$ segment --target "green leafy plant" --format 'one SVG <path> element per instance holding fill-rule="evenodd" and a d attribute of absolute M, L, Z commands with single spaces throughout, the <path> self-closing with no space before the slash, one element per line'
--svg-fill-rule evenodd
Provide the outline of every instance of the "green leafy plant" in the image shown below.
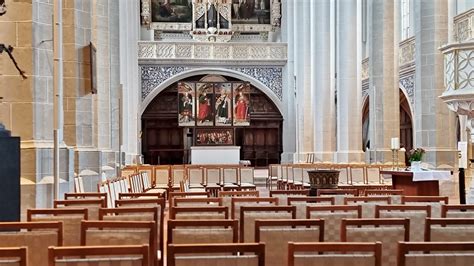
<path fill-rule="evenodd" d="M 425 151 L 423 148 L 418 148 L 414 149 L 411 149 L 409 152 L 409 160 L 410 162 L 415 161 L 421 161 L 422 158 Z"/>

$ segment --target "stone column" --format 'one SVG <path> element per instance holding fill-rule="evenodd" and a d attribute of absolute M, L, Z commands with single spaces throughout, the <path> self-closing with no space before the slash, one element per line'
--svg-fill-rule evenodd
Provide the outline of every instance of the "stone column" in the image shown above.
<path fill-rule="evenodd" d="M 335 97 L 334 88 L 331 79 L 334 75 L 334 70 L 331 61 L 335 50 L 334 46 L 335 42 L 331 30 L 331 20 L 333 14 L 330 1 L 311 1 L 311 63 L 312 67 L 311 72 L 311 87 L 314 92 L 312 102 L 314 106 L 314 149 L 316 161 L 333 161 L 335 148 Z"/>
<path fill-rule="evenodd" d="M 358 24 L 357 15 L 357 1 L 347 0 L 342 0 L 337 2 L 337 19 L 338 23 L 337 34 L 337 123 L 337 162 L 358 162 L 362 160 L 362 135 L 361 112 L 361 94 L 360 79 L 358 79 L 358 65 L 362 62 L 359 60 L 357 45 L 358 38 L 357 37 Z"/>
<path fill-rule="evenodd" d="M 304 154 L 313 152 L 313 123 L 314 105 L 312 101 L 311 76 L 311 58 L 312 56 L 310 48 L 311 41 L 310 26 L 310 2 L 312 1 L 294 1 L 294 13 L 293 17 L 294 29 L 294 41 L 296 49 L 294 49 L 297 102 L 298 106 L 297 108 L 298 138 L 299 145 L 297 149 L 298 156 L 297 160 L 304 160 Z"/>
<path fill-rule="evenodd" d="M 437 49 L 448 41 L 448 2 L 441 0 L 429 1 L 415 1 L 415 61 L 416 65 L 415 74 L 415 117 L 414 130 L 415 134 L 414 147 L 424 147 L 427 151 L 424 157 L 423 161 L 433 166 L 437 166 L 441 164 L 446 164 L 454 166 L 457 161 L 456 132 L 456 123 L 455 114 L 451 112 L 439 97 L 444 91 L 444 81 L 443 54 Z"/>
<path fill-rule="evenodd" d="M 139 109 L 141 100 L 141 89 L 139 86 L 139 73 L 137 49 L 137 43 L 139 39 L 140 26 L 139 9 L 139 1 L 119 1 L 120 22 L 120 45 L 125 49 L 120 49 L 120 80 L 123 85 L 123 98 L 127 100 L 123 100 L 123 115 L 122 119 L 123 123 L 123 150 L 126 154 L 126 164 L 132 164 L 137 163 L 137 158 L 140 149 L 139 145 L 140 119 Z"/>
<path fill-rule="evenodd" d="M 455 0 L 448 0 L 448 39 L 449 43 L 455 42 L 454 41 L 454 18 L 457 14 L 457 1 Z"/>
<path fill-rule="evenodd" d="M 369 54 L 369 73 L 370 78 L 369 85 L 369 113 L 370 123 L 369 127 L 370 149 L 373 154 L 371 157 L 375 162 L 388 162 L 392 160 L 390 148 L 391 144 L 390 142 L 392 137 L 399 137 L 399 91 L 398 60 L 398 36 L 396 23 L 398 23 L 395 14 L 395 1 L 390 1 L 372 0 L 372 7 L 370 12 L 372 29 L 369 34 L 370 43 Z"/>
<path fill-rule="evenodd" d="M 295 43 L 292 41 L 294 36 L 293 33 L 294 28 L 293 11 L 294 9 L 293 0 L 282 0 L 282 18 L 281 22 L 282 40 L 288 44 L 288 61 L 283 70 L 284 72 L 283 84 L 284 88 L 288 88 L 283 92 L 283 102 L 286 103 L 283 116 L 284 117 L 283 124 L 283 152 L 281 156 L 281 162 L 284 163 L 293 162 L 293 157 L 296 151 L 296 128 L 297 118 L 295 114 L 295 94 L 294 87 L 295 89 L 294 76 L 294 55 Z"/>

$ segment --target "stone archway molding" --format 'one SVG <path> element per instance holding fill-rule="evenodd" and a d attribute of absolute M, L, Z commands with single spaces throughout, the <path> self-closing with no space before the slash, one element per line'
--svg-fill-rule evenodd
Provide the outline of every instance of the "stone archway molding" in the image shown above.
<path fill-rule="evenodd" d="M 247 81 L 260 90 L 268 97 L 269 97 L 278 109 L 283 116 L 283 104 L 274 92 L 260 81 L 250 76 L 234 70 L 221 68 L 200 68 L 198 69 L 192 69 L 186 70 L 167 79 L 152 90 L 146 97 L 142 102 L 140 106 L 140 116 L 142 115 L 148 106 L 157 95 L 164 90 L 174 83 L 186 78 L 193 76 L 202 75 L 212 74 L 228 76 L 239 79 L 243 81 Z"/>

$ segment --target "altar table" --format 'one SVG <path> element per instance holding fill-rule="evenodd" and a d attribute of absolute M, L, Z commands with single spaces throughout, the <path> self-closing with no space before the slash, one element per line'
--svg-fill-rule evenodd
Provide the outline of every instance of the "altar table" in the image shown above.
<path fill-rule="evenodd" d="M 392 177 L 392 185 L 394 189 L 403 189 L 404 195 L 411 196 L 439 196 L 439 186 L 438 181 L 443 180 L 449 180 L 451 177 L 451 172 L 449 171 L 428 170 L 416 171 L 392 171 L 379 171 L 385 177 Z"/>

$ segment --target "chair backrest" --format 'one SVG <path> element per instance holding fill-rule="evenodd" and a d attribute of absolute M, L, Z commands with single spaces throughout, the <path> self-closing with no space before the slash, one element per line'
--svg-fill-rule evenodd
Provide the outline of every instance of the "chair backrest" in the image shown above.
<path fill-rule="evenodd" d="M 292 169 L 292 173 L 294 181 L 301 182 L 303 182 L 303 167 L 299 165 L 297 166 L 295 165 Z"/>
<path fill-rule="evenodd" d="M 252 167 L 240 167 L 239 169 L 240 183 L 248 183 L 253 184 L 255 183 L 254 178 L 254 168 Z"/>
<path fill-rule="evenodd" d="M 237 197 L 259 197 L 259 191 L 257 190 L 253 190 L 251 191 L 219 191 L 218 193 L 218 197 L 221 197 L 223 200 L 223 206 L 225 206 L 229 208 L 230 211 L 232 207 L 232 198 Z"/>
<path fill-rule="evenodd" d="M 204 182 L 204 169 L 201 167 L 187 167 L 187 182 L 189 185 L 194 184 L 203 184 Z"/>
<path fill-rule="evenodd" d="M 286 219 L 280 220 L 255 220 L 255 242 L 264 242 L 266 247 L 265 258 L 267 265 L 284 265 L 288 257 L 288 242 L 292 241 L 297 242 L 324 242 L 324 221 L 317 219 L 308 220 Z"/>
<path fill-rule="evenodd" d="M 151 221 L 83 221 L 81 225 L 81 245 L 84 246 L 134 245 L 148 245 L 149 247 L 150 260 L 158 260 L 156 255 L 158 250 L 156 237 L 157 235 L 155 222 Z"/>
<path fill-rule="evenodd" d="M 63 241 L 63 246 L 76 246 L 80 245 L 81 221 L 88 219 L 88 210 L 84 208 L 66 208 L 62 209 L 27 209 L 27 221 L 30 222 L 52 222 L 50 221 L 62 222 L 64 240 Z"/>
<path fill-rule="evenodd" d="M 174 198 L 173 203 L 173 207 L 186 206 L 204 207 L 209 206 L 222 206 L 222 198 Z"/>
<path fill-rule="evenodd" d="M 285 200 L 287 200 L 287 204 L 291 206 L 296 206 L 296 218 L 299 219 L 305 219 L 306 217 L 306 207 L 308 206 L 321 205 L 334 205 L 335 201 L 336 200 L 332 197 L 315 197 L 305 196 L 302 196 L 298 197 L 289 197 Z"/>
<path fill-rule="evenodd" d="M 431 207 L 431 217 L 437 218 L 441 217 L 441 206 L 444 204 L 448 204 L 449 200 L 447 196 L 402 196 L 402 204 L 413 205 L 430 205 Z"/>
<path fill-rule="evenodd" d="M 177 186 L 179 185 L 181 181 L 185 181 L 185 169 L 183 166 L 179 165 L 172 165 L 171 168 L 171 183 L 173 186 Z"/>
<path fill-rule="evenodd" d="M 79 176 L 78 176 L 74 178 L 74 191 L 77 193 L 81 193 L 85 192 L 84 189 L 82 176 L 80 179 Z"/>
<path fill-rule="evenodd" d="M 220 168 L 216 167 L 206 167 L 205 170 L 205 179 L 206 177 L 205 184 L 207 185 L 211 184 L 214 185 L 223 183 L 221 176 L 221 172 Z"/>
<path fill-rule="evenodd" d="M 290 242 L 288 245 L 288 266 L 317 266 L 321 265 L 330 266 L 348 265 L 369 266 L 382 266 L 382 242 L 364 243 L 296 243 Z"/>
<path fill-rule="evenodd" d="M 222 174 L 223 182 L 224 184 L 229 183 L 239 184 L 239 168 L 237 167 L 223 167 L 222 170 Z"/>
<path fill-rule="evenodd" d="M 333 165 L 334 169 L 339 170 L 339 176 L 338 183 L 341 184 L 350 184 L 350 176 L 349 172 L 348 167 L 347 165 Z"/>
<path fill-rule="evenodd" d="M 238 220 L 216 219 L 211 220 L 168 220 L 168 244 L 187 244 L 210 243 L 238 243 Z"/>
<path fill-rule="evenodd" d="M 366 166 L 366 178 L 368 183 L 371 184 L 381 184 L 383 183 L 382 180 L 380 173 L 380 166 L 376 165 Z"/>
<path fill-rule="evenodd" d="M 474 237 L 474 218 L 427 218 L 425 226 L 425 241 L 441 242 L 443 241 L 447 242 L 466 241 L 473 241 Z"/>
<path fill-rule="evenodd" d="M 106 199 L 107 197 L 107 193 L 88 192 L 76 192 L 74 193 L 64 193 L 64 198 L 65 200 L 80 199 Z"/>
<path fill-rule="evenodd" d="M 257 266 L 265 266 L 265 244 L 261 243 L 232 243 L 230 244 L 172 244 L 168 245 L 168 253 L 167 260 L 168 266 L 184 266 L 207 265 L 234 265 Z M 240 253 L 245 253 L 245 256 L 237 255 Z M 192 257 L 184 256 L 182 255 L 192 255 Z M 224 253 L 229 255 L 220 255 Z M 212 255 L 213 252 L 217 255 Z"/>
<path fill-rule="evenodd" d="M 163 230 L 164 226 L 163 221 L 163 216 L 160 207 L 155 206 L 153 207 L 145 207 L 113 208 L 103 208 L 99 209 L 99 220 L 108 221 L 152 221 L 155 223 L 157 235 L 155 239 L 155 245 L 159 250 L 163 250 Z"/>
<path fill-rule="evenodd" d="M 366 175 L 365 167 L 362 165 L 350 165 L 349 168 L 349 174 L 350 184 L 367 184 Z"/>
<path fill-rule="evenodd" d="M 474 218 L 474 205 L 442 205 L 441 212 L 441 217 L 444 218 Z"/>
<path fill-rule="evenodd" d="M 358 205 L 362 206 L 362 218 L 374 218 L 375 216 L 375 205 L 387 205 L 391 203 L 391 198 L 388 196 L 374 196 L 372 197 L 348 197 L 344 198 L 344 204 L 347 205 Z"/>
<path fill-rule="evenodd" d="M 409 241 L 410 222 L 409 219 L 400 219 L 396 218 L 384 219 L 378 218 L 380 219 L 343 219 L 341 225 L 341 242 L 368 242 L 381 241 L 383 250 L 382 259 L 384 261 L 384 265 L 395 266 L 397 262 L 397 247 L 398 241 Z"/>
<path fill-rule="evenodd" d="M 349 206 L 351 205 L 334 205 L 330 206 L 307 206 L 306 211 L 306 219 L 324 219 L 325 223 L 325 227 L 324 236 L 325 241 L 334 242 L 339 242 L 341 233 L 341 223 L 342 219 L 349 218 L 360 218 L 362 214 L 362 207 L 357 205 Z"/>
<path fill-rule="evenodd" d="M 359 193 L 357 189 L 317 189 L 317 196 L 330 196 L 335 198 L 335 204 L 338 205 L 343 205 L 344 203 L 344 198 L 350 196 L 358 196 L 358 192 Z"/>
<path fill-rule="evenodd" d="M 239 219 L 240 217 L 240 210 L 241 206 L 263 206 L 274 205 L 274 206 L 278 205 L 278 199 L 276 198 L 272 198 L 258 197 L 254 198 L 250 197 L 235 197 L 231 198 L 231 218 L 234 219 Z"/>
<path fill-rule="evenodd" d="M 365 192 L 365 196 L 389 196 L 391 199 L 391 204 L 401 204 L 401 198 L 404 192 L 402 189 L 366 189 Z"/>
<path fill-rule="evenodd" d="M 271 190 L 269 193 L 270 197 L 275 197 L 279 199 L 279 205 L 289 205 L 287 201 L 287 198 L 290 196 L 308 196 L 309 194 L 309 190 Z"/>
<path fill-rule="evenodd" d="M 0 248 L 0 265 L 5 266 L 27 266 L 27 247 L 10 247 L 6 248 Z"/>
<path fill-rule="evenodd" d="M 47 250 L 48 246 L 62 246 L 63 242 L 63 237 L 62 233 L 63 231 L 62 222 L 0 222 L 0 247 L 20 247 L 24 246 L 27 247 L 27 257 L 28 265 L 45 265 L 48 260 L 48 252 Z"/>
<path fill-rule="evenodd" d="M 375 208 L 375 218 L 406 218 L 410 219 L 410 241 L 416 241 L 420 242 L 424 241 L 425 222 L 426 218 L 431 217 L 431 207 L 427 205 L 426 206 L 406 205 L 377 205 Z"/>
<path fill-rule="evenodd" d="M 188 206 L 184 207 L 171 207 L 169 212 L 170 216 L 170 219 L 179 220 L 192 220 L 213 219 L 228 219 L 228 207 L 222 206 L 210 206 L 206 207 L 196 206 Z"/>
<path fill-rule="evenodd" d="M 152 187 L 155 182 L 155 178 L 154 173 L 155 175 L 154 166 L 150 165 L 139 165 L 137 168 L 138 173 L 142 173 L 143 177 L 147 178 L 144 180 L 145 184 L 145 189 Z"/>
<path fill-rule="evenodd" d="M 75 199 L 71 200 L 55 200 L 53 204 L 54 208 L 87 208 L 88 210 L 88 219 L 93 220 L 97 220 L 98 218 L 98 212 L 99 208 L 104 208 L 108 205 L 107 204 L 105 199 Z"/>
<path fill-rule="evenodd" d="M 65 247 L 49 247 L 48 250 L 49 259 L 48 266 L 94 266 L 98 265 L 109 266 L 120 266 L 124 265 L 131 266 L 149 266 L 150 257 L 148 245 L 118 245 L 114 246 L 107 246 Z"/>
<path fill-rule="evenodd" d="M 474 242 L 435 242 L 413 243 L 401 242 L 399 243 L 398 262 L 398 266 L 409 266 L 413 265 L 420 266 L 444 266 L 448 265 L 453 266 L 462 266 L 471 265 L 474 260 Z"/>
<path fill-rule="evenodd" d="M 154 167 L 155 177 L 155 186 L 162 186 L 166 187 L 170 185 L 170 167 L 166 165 L 164 166 L 156 166 Z"/>
<path fill-rule="evenodd" d="M 240 242 L 255 242 L 255 221 L 259 219 L 295 219 L 296 215 L 296 206 L 242 206 L 240 209 Z"/>

